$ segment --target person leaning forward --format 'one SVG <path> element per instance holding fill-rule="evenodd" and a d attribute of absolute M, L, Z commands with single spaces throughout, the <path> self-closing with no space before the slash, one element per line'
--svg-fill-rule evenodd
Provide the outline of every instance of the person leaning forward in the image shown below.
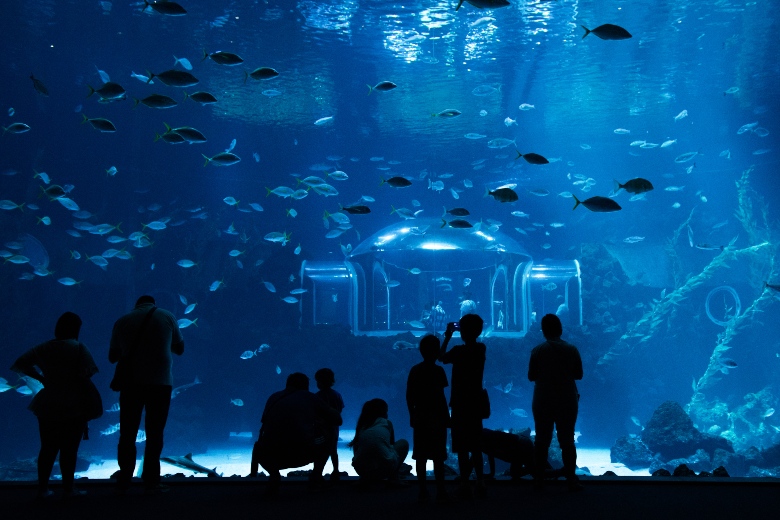
<path fill-rule="evenodd" d="M 118 464 L 117 487 L 120 492 L 129 488 L 136 461 L 136 438 L 140 425 L 142 413 L 146 409 L 145 423 L 146 439 L 142 478 L 148 492 L 166 491 L 167 487 L 160 485 L 160 457 L 163 446 L 163 434 L 170 406 L 172 386 L 172 354 L 182 355 L 184 351 L 184 341 L 175 317 L 168 311 L 156 307 L 154 297 L 144 295 L 138 299 L 133 310 L 116 321 L 113 329 L 108 357 L 110 362 L 123 364 L 126 370 L 120 389 L 120 432 L 118 448 Z M 116 389 L 113 381 L 112 388 Z"/>

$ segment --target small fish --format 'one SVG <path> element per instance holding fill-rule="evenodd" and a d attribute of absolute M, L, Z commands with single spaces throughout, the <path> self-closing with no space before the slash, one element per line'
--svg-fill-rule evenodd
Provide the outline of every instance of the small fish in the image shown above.
<path fill-rule="evenodd" d="M 548 159 L 538 154 L 534 153 L 530 153 L 522 154 L 517 150 L 517 157 L 514 159 L 516 160 L 522 157 L 524 159 L 530 164 L 541 165 L 549 163 Z"/>
<path fill-rule="evenodd" d="M 402 188 L 407 187 L 412 185 L 412 182 L 407 179 L 403 177 L 396 176 L 388 179 L 381 178 L 380 186 L 384 184 L 387 184 L 392 187 L 397 188 Z"/>
<path fill-rule="evenodd" d="M 296 298 L 291 296 L 287 296 L 287 297 L 281 299 L 285 302 L 290 304 L 294 304 L 299 302 L 300 301 Z"/>
<path fill-rule="evenodd" d="M 334 117 L 335 116 L 326 116 L 328 117 L 323 117 L 315 121 L 314 124 L 316 126 L 321 126 L 329 123 L 333 121 Z"/>
<path fill-rule="evenodd" d="M 106 429 L 101 431 L 100 434 L 105 436 L 110 435 L 111 435 L 120 431 L 120 425 L 121 424 L 117 423 L 115 424 L 110 426 Z"/>
<path fill-rule="evenodd" d="M 514 408 L 514 409 L 510 407 L 509 409 L 510 411 L 510 415 L 518 416 L 519 417 L 523 418 L 528 417 L 528 415 L 526 411 L 520 408 Z"/>
<path fill-rule="evenodd" d="M 758 126 L 758 122 L 752 122 L 754 123 L 749 123 L 741 126 L 737 131 L 737 134 L 740 135 L 748 131 L 751 131 Z"/>
<path fill-rule="evenodd" d="M 49 96 L 49 92 L 47 88 L 44 83 L 40 80 L 36 78 L 31 73 L 30 78 L 32 80 L 34 89 L 40 94 L 47 97 Z"/>
<path fill-rule="evenodd" d="M 526 103 L 524 103 L 518 106 L 519 110 L 526 111 L 530 110 L 535 109 L 535 105 Z"/>
<path fill-rule="evenodd" d="M 210 292 L 214 292 L 224 286 L 224 282 L 221 280 L 217 281 L 215 281 L 210 284 L 209 289 Z"/>
<path fill-rule="evenodd" d="M 390 81 L 382 81 L 374 86 L 368 85 L 369 90 L 368 95 L 375 90 L 382 92 L 387 92 L 396 88 L 398 88 L 396 84 Z"/>
<path fill-rule="evenodd" d="M 197 318 L 194 320 L 190 320 L 186 318 L 182 318 L 177 321 L 177 323 L 180 329 L 183 329 L 188 327 L 194 324 L 197 328 Z"/>
<path fill-rule="evenodd" d="M 637 426 L 641 427 L 641 423 L 639 419 L 637 417 L 633 416 L 631 416 L 631 421 Z"/>
<path fill-rule="evenodd" d="M 169 0 L 163 1 L 157 1 L 157 0 L 150 2 L 148 0 L 144 0 L 144 10 L 150 8 L 159 14 L 169 16 L 183 16 L 187 14 L 187 12 L 182 6 L 175 2 Z"/>
<path fill-rule="evenodd" d="M 275 369 L 275 370 L 278 376 L 279 375 L 281 374 L 281 369 L 279 365 L 277 365 Z"/>
<path fill-rule="evenodd" d="M 630 134 L 630 130 L 622 128 L 618 128 L 614 130 L 613 133 L 620 135 L 626 135 Z"/>
<path fill-rule="evenodd" d="M 198 303 L 193 303 L 186 306 L 184 313 L 186 315 L 192 312 L 195 308 L 197 304 Z"/>
<path fill-rule="evenodd" d="M 138 74 L 133 71 L 132 73 L 131 71 L 131 77 L 143 82 L 143 83 L 150 84 L 154 84 L 149 77 L 142 74 Z"/>
<path fill-rule="evenodd" d="M 274 69 L 270 67 L 261 67 L 256 69 L 250 73 L 245 73 L 245 78 L 244 83 L 250 77 L 255 80 L 266 81 L 274 78 L 279 76 L 279 72 Z"/>
<path fill-rule="evenodd" d="M 438 113 L 434 113 L 430 115 L 433 117 L 450 118 L 452 118 L 456 117 L 462 114 L 459 110 L 453 109 L 446 109 Z"/>
<path fill-rule="evenodd" d="M 417 329 L 425 329 L 426 325 L 420 321 L 416 320 L 412 321 L 407 321 L 406 323 L 410 326 Z"/>
<path fill-rule="evenodd" d="M 174 63 L 174 67 L 178 64 L 180 64 L 184 69 L 188 70 L 192 70 L 193 68 L 190 62 L 187 58 L 178 58 L 174 55 L 175 62 Z"/>
<path fill-rule="evenodd" d="M 698 155 L 698 152 L 689 152 L 678 156 L 674 160 L 675 163 L 682 163 L 690 161 Z"/>
<path fill-rule="evenodd" d="M 688 116 L 688 114 L 687 110 L 682 110 L 682 111 L 675 116 L 674 115 L 674 120 L 677 121 L 679 121 L 684 118 Z"/>
<path fill-rule="evenodd" d="M 119 412 L 120 410 L 120 404 L 117 402 L 110 407 L 111 408 L 104 410 L 107 412 L 112 412 L 110 413 Z"/>
<path fill-rule="evenodd" d="M 775 412 L 775 409 L 773 408 L 769 408 L 763 415 L 762 417 L 765 418 L 771 417 Z"/>
<path fill-rule="evenodd" d="M 463 286 L 466 287 L 467 287 L 471 284 L 472 280 L 469 278 L 464 278 L 463 282 Z"/>
<path fill-rule="evenodd" d="M 409 342 L 400 340 L 395 342 L 392 346 L 393 351 L 394 350 L 413 350 L 418 348 L 413 344 Z"/>
<path fill-rule="evenodd" d="M 505 126 L 509 127 L 513 125 L 517 125 L 517 121 L 516 120 L 509 117 L 506 117 L 504 121 Z"/>
<path fill-rule="evenodd" d="M 230 403 L 236 406 L 240 407 L 244 406 L 244 402 L 240 399 L 232 399 L 231 398 Z"/>
<path fill-rule="evenodd" d="M 625 29 L 619 26 L 611 24 L 603 24 L 592 30 L 589 29 L 583 25 L 580 26 L 585 30 L 585 34 L 583 35 L 583 39 L 587 36 L 592 33 L 602 40 L 622 40 L 632 38 L 632 35 Z"/>
<path fill-rule="evenodd" d="M 475 140 L 482 139 L 488 136 L 485 135 L 476 133 L 468 133 L 463 136 L 467 139 Z"/>
<path fill-rule="evenodd" d="M 13 123 L 7 127 L 3 127 L 3 135 L 7 132 L 14 134 L 19 134 L 27 132 L 31 130 L 30 126 L 24 123 L 15 122 L 17 123 Z"/>
<path fill-rule="evenodd" d="M 106 170 L 107 176 L 115 176 L 118 172 L 117 168 L 115 166 L 111 166 L 110 168 Z"/>

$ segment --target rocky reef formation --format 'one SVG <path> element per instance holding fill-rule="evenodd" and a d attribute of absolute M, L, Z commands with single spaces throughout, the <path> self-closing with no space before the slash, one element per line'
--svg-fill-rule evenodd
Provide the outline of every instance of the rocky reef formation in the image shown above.
<path fill-rule="evenodd" d="M 658 407 L 640 436 L 633 435 L 619 438 L 611 448 L 611 462 L 623 464 L 630 468 L 648 468 L 653 476 L 694 476 L 698 471 L 700 476 L 730 476 L 771 477 L 780 476 L 780 442 L 764 450 L 754 447 L 735 451 L 730 441 L 724 437 L 700 432 L 678 403 L 667 401 Z"/>

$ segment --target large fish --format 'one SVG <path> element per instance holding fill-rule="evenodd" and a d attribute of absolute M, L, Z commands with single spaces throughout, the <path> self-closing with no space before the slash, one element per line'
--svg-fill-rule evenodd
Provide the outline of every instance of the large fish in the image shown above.
<path fill-rule="evenodd" d="M 620 40 L 632 38 L 632 35 L 625 29 L 619 26 L 611 24 L 604 24 L 592 30 L 589 29 L 583 25 L 580 26 L 586 31 L 583 37 L 583 39 L 591 33 L 604 40 Z"/>
<path fill-rule="evenodd" d="M 161 457 L 160 461 L 198 473 L 203 473 L 211 477 L 221 477 L 221 474 L 216 473 L 216 467 L 213 469 L 209 469 L 193 461 L 191 452 L 184 456 Z"/>
<path fill-rule="evenodd" d="M 575 203 L 573 209 L 576 209 L 581 204 L 591 211 L 596 212 L 611 212 L 621 210 L 621 206 L 612 199 L 600 196 L 595 196 L 582 201 L 580 201 L 574 194 L 573 196 Z"/>
<path fill-rule="evenodd" d="M 488 9 L 492 9 L 504 7 L 511 5 L 507 0 L 460 0 L 456 8 L 457 12 L 465 1 L 476 8 L 482 9 L 484 8 Z"/>

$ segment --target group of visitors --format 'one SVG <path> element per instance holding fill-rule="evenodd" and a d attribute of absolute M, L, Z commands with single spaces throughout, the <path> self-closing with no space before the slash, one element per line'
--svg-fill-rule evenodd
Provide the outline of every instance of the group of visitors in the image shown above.
<path fill-rule="evenodd" d="M 420 340 L 421 363 L 412 366 L 407 380 L 406 399 L 413 435 L 413 452 L 421 501 L 428 500 L 426 461 L 432 460 L 437 502 L 451 499 L 445 488 L 445 462 L 447 458 L 447 429 L 451 432 L 452 452 L 457 455 L 459 473 L 458 498 L 482 497 L 486 494 L 483 453 L 488 455 L 491 479 L 495 473 L 495 457 L 510 462 L 512 478 L 531 473 L 540 487 L 546 476 L 563 474 L 572 490 L 582 489 L 576 476 L 574 433 L 579 397 L 575 381 L 583 378 L 582 365 L 578 349 L 562 340 L 562 325 L 557 315 L 547 314 L 541 321 L 545 342 L 532 349 L 527 376 L 535 385 L 532 407 L 536 430 L 535 441 L 509 433 L 483 429 L 482 421 L 491 415 L 488 395 L 482 384 L 487 348 L 477 340 L 482 333 L 483 321 L 477 314 L 468 314 L 446 327 L 443 344 L 432 334 Z M 120 432 L 117 456 L 119 470 L 115 475 L 117 492 L 124 493 L 129 488 L 136 463 L 136 438 L 144 409 L 146 440 L 142 478 L 146 492 L 157 493 L 169 490 L 160 480 L 160 458 L 172 391 L 172 354 L 183 355 L 185 345 L 174 315 L 156 306 L 152 296 L 141 296 L 130 312 L 114 324 L 108 358 L 118 366 L 110 388 L 119 392 Z M 88 348 L 78 341 L 81 319 L 68 311 L 57 322 L 54 339 L 34 347 L 17 359 L 11 369 L 40 382 L 43 387 L 29 406 L 38 418 L 41 442 L 38 464 L 39 497 L 51 496 L 48 484 L 55 459 L 59 451 L 64 495 L 70 497 L 85 494 L 73 486 L 77 452 L 81 438 L 87 438 L 88 421 L 102 415 L 103 408 L 99 393 L 90 379 L 98 370 Z M 262 426 L 252 452 L 250 476 L 256 476 L 260 465 L 269 473 L 268 494 L 278 493 L 282 470 L 313 464 L 309 484 L 315 487 L 324 483 L 323 472 L 329 457 L 332 463 L 331 482 L 341 479 L 337 446 L 344 405 L 341 395 L 333 389 L 336 374 L 325 367 L 315 373 L 318 393 L 309 392 L 309 376 L 294 372 L 287 379 L 284 389 L 269 396 L 262 415 Z M 403 463 L 410 449 L 408 440 L 396 439 L 387 402 L 377 397 L 364 403 L 350 444 L 353 451 L 352 466 L 364 484 L 383 481 L 390 487 L 400 486 Z M 562 450 L 563 470 L 552 474 L 547 459 L 554 428 Z M 449 385 L 445 371 L 437 362 L 453 365 L 449 406 L 444 391 Z M 459 331 L 463 343 L 447 349 L 455 331 Z"/>

